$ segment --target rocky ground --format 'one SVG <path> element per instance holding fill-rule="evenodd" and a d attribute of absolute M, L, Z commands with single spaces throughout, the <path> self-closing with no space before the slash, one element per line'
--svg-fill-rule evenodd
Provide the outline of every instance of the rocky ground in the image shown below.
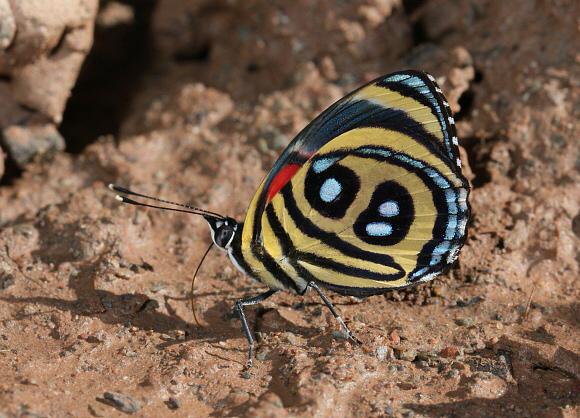
<path fill-rule="evenodd" d="M 575 0 L 182 1 L 102 1 L 97 15 L 89 1 L 61 1 L 69 5 L 56 32 L 38 31 L 46 39 L 25 36 L 28 25 L 11 30 L 9 18 L 0 26 L 0 101 L 3 159 L 0 159 L 0 416 L 481 416 L 574 417 L 580 415 L 580 6 Z M 108 182 L 243 219 L 253 194 L 283 148 L 318 113 L 347 92 L 374 77 L 404 68 L 421 68 L 435 75 L 455 112 L 466 174 L 472 183 L 469 237 L 455 267 L 444 277 L 412 289 L 361 300 L 328 294 L 363 344 L 360 348 L 344 340 L 339 326 L 315 294 L 302 297 L 285 292 L 245 311 L 258 339 L 254 367 L 244 372 L 248 345 L 233 310 L 236 299 L 260 293 L 265 288 L 238 273 L 224 255 L 215 250 L 208 255 L 195 282 L 195 312 L 204 327 L 196 326 L 189 301 L 190 280 L 211 238 L 203 218 L 128 206 L 115 201 Z M 0 0 L 0 15 L 12 12 L 14 27 L 26 20 L 31 2 Z M 86 26 L 96 24 L 93 48 L 87 47 Z M 81 72 L 67 103 L 71 75 Z"/>

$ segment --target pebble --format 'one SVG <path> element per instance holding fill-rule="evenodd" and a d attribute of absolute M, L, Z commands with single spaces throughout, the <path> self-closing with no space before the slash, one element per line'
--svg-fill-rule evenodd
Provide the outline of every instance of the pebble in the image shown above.
<path fill-rule="evenodd" d="M 383 346 L 385 345 L 377 347 L 376 351 L 376 357 L 380 360 L 384 360 L 388 357 L 389 351 L 389 346 Z"/>
<path fill-rule="evenodd" d="M 400 352 L 399 357 L 402 360 L 408 361 L 410 362 L 414 361 L 417 356 L 417 350 L 412 348 L 406 348 Z"/>
<path fill-rule="evenodd" d="M 457 357 L 459 354 L 459 349 L 456 347 L 449 346 L 444 348 L 440 351 L 440 356 L 444 358 L 450 358 Z"/>
<path fill-rule="evenodd" d="M 430 353 L 429 353 L 426 351 L 418 351 L 417 353 L 416 360 L 419 361 L 428 361 L 431 357 Z"/>
<path fill-rule="evenodd" d="M 509 205 L 509 211 L 512 216 L 516 216 L 520 214 L 522 210 L 522 206 L 521 203 L 512 201 Z"/>
<path fill-rule="evenodd" d="M 142 403 L 128 396 L 113 392 L 104 392 L 104 398 L 113 402 L 118 409 L 123 412 L 130 413 L 139 412 L 142 407 Z"/>
<path fill-rule="evenodd" d="M 168 404 L 169 408 L 174 409 L 179 409 L 181 406 L 181 400 L 175 397 L 170 397 L 168 401 Z"/>
<path fill-rule="evenodd" d="M 280 335 L 280 339 L 283 341 L 288 343 L 292 345 L 296 345 L 296 335 L 290 332 L 282 332 Z"/>
<path fill-rule="evenodd" d="M 443 286 L 439 285 L 436 285 L 431 289 L 433 296 L 441 297 L 444 296 L 444 291 Z"/>
<path fill-rule="evenodd" d="M 471 326 L 475 323 L 474 322 L 473 318 L 469 317 L 463 317 L 461 318 L 457 318 L 455 322 L 456 322 L 457 325 L 462 326 Z"/>
<path fill-rule="evenodd" d="M 332 336 L 337 340 L 348 340 L 348 334 L 343 330 L 339 330 L 341 331 L 332 331 Z"/>
<path fill-rule="evenodd" d="M 424 369 L 430 368 L 429 367 L 429 363 L 426 361 L 422 360 L 418 362 L 418 364 L 419 368 Z"/>

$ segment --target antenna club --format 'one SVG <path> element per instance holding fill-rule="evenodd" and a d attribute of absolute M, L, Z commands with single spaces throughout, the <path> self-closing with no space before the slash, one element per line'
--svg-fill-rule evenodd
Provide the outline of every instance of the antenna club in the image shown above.
<path fill-rule="evenodd" d="M 110 183 L 109 182 L 108 187 L 110 190 L 114 190 L 115 186 L 114 184 Z"/>
<path fill-rule="evenodd" d="M 121 202 L 124 202 L 124 198 L 121 196 L 117 195 L 116 194 L 115 199 Z"/>

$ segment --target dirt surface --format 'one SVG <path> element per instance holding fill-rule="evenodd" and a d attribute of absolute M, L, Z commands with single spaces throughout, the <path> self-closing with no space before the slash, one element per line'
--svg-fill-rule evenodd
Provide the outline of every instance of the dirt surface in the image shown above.
<path fill-rule="evenodd" d="M 193 2 L 162 0 L 155 2 L 102 2 L 96 35 L 119 25 L 147 27 L 148 37 L 138 37 L 145 61 L 131 68 L 132 83 L 121 77 L 80 78 L 60 130 L 71 148 L 82 149 L 73 141 L 93 142 L 78 154 L 62 153 L 30 163 L 19 177 L 5 177 L 0 188 L 0 416 L 243 416 L 252 417 L 367 416 L 574 417 L 580 415 L 580 8 L 577 1 L 517 1 L 487 0 L 270 2 L 203 1 Z M 265 288 L 238 273 L 222 253 L 212 250 L 201 268 L 195 290 L 195 310 L 205 328 L 195 325 L 189 302 L 190 279 L 211 239 L 203 218 L 119 204 L 106 186 L 110 182 L 158 197 L 206 208 L 242 220 L 255 190 L 287 143 L 320 111 L 347 92 L 378 75 L 405 68 L 421 68 L 435 75 L 456 114 L 466 173 L 472 183 L 470 235 L 455 267 L 445 276 L 428 284 L 359 301 L 327 292 L 345 320 L 364 345 L 358 348 L 345 341 L 337 323 L 316 295 L 279 294 L 245 312 L 258 340 L 253 369 L 243 372 L 249 346 L 233 309 L 236 299 L 257 294 Z M 85 119 L 123 103 L 108 135 Z M 105 47 L 96 36 L 94 51 L 116 56 L 110 31 Z"/>

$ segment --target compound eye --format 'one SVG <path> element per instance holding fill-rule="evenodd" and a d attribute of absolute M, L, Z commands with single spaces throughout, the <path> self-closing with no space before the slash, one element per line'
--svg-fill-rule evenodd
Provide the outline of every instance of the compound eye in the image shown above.
<path fill-rule="evenodd" d="M 231 225 L 223 225 L 216 231 L 215 236 L 215 242 L 217 246 L 221 248 L 225 248 L 230 242 L 234 233 L 234 230 Z"/>

